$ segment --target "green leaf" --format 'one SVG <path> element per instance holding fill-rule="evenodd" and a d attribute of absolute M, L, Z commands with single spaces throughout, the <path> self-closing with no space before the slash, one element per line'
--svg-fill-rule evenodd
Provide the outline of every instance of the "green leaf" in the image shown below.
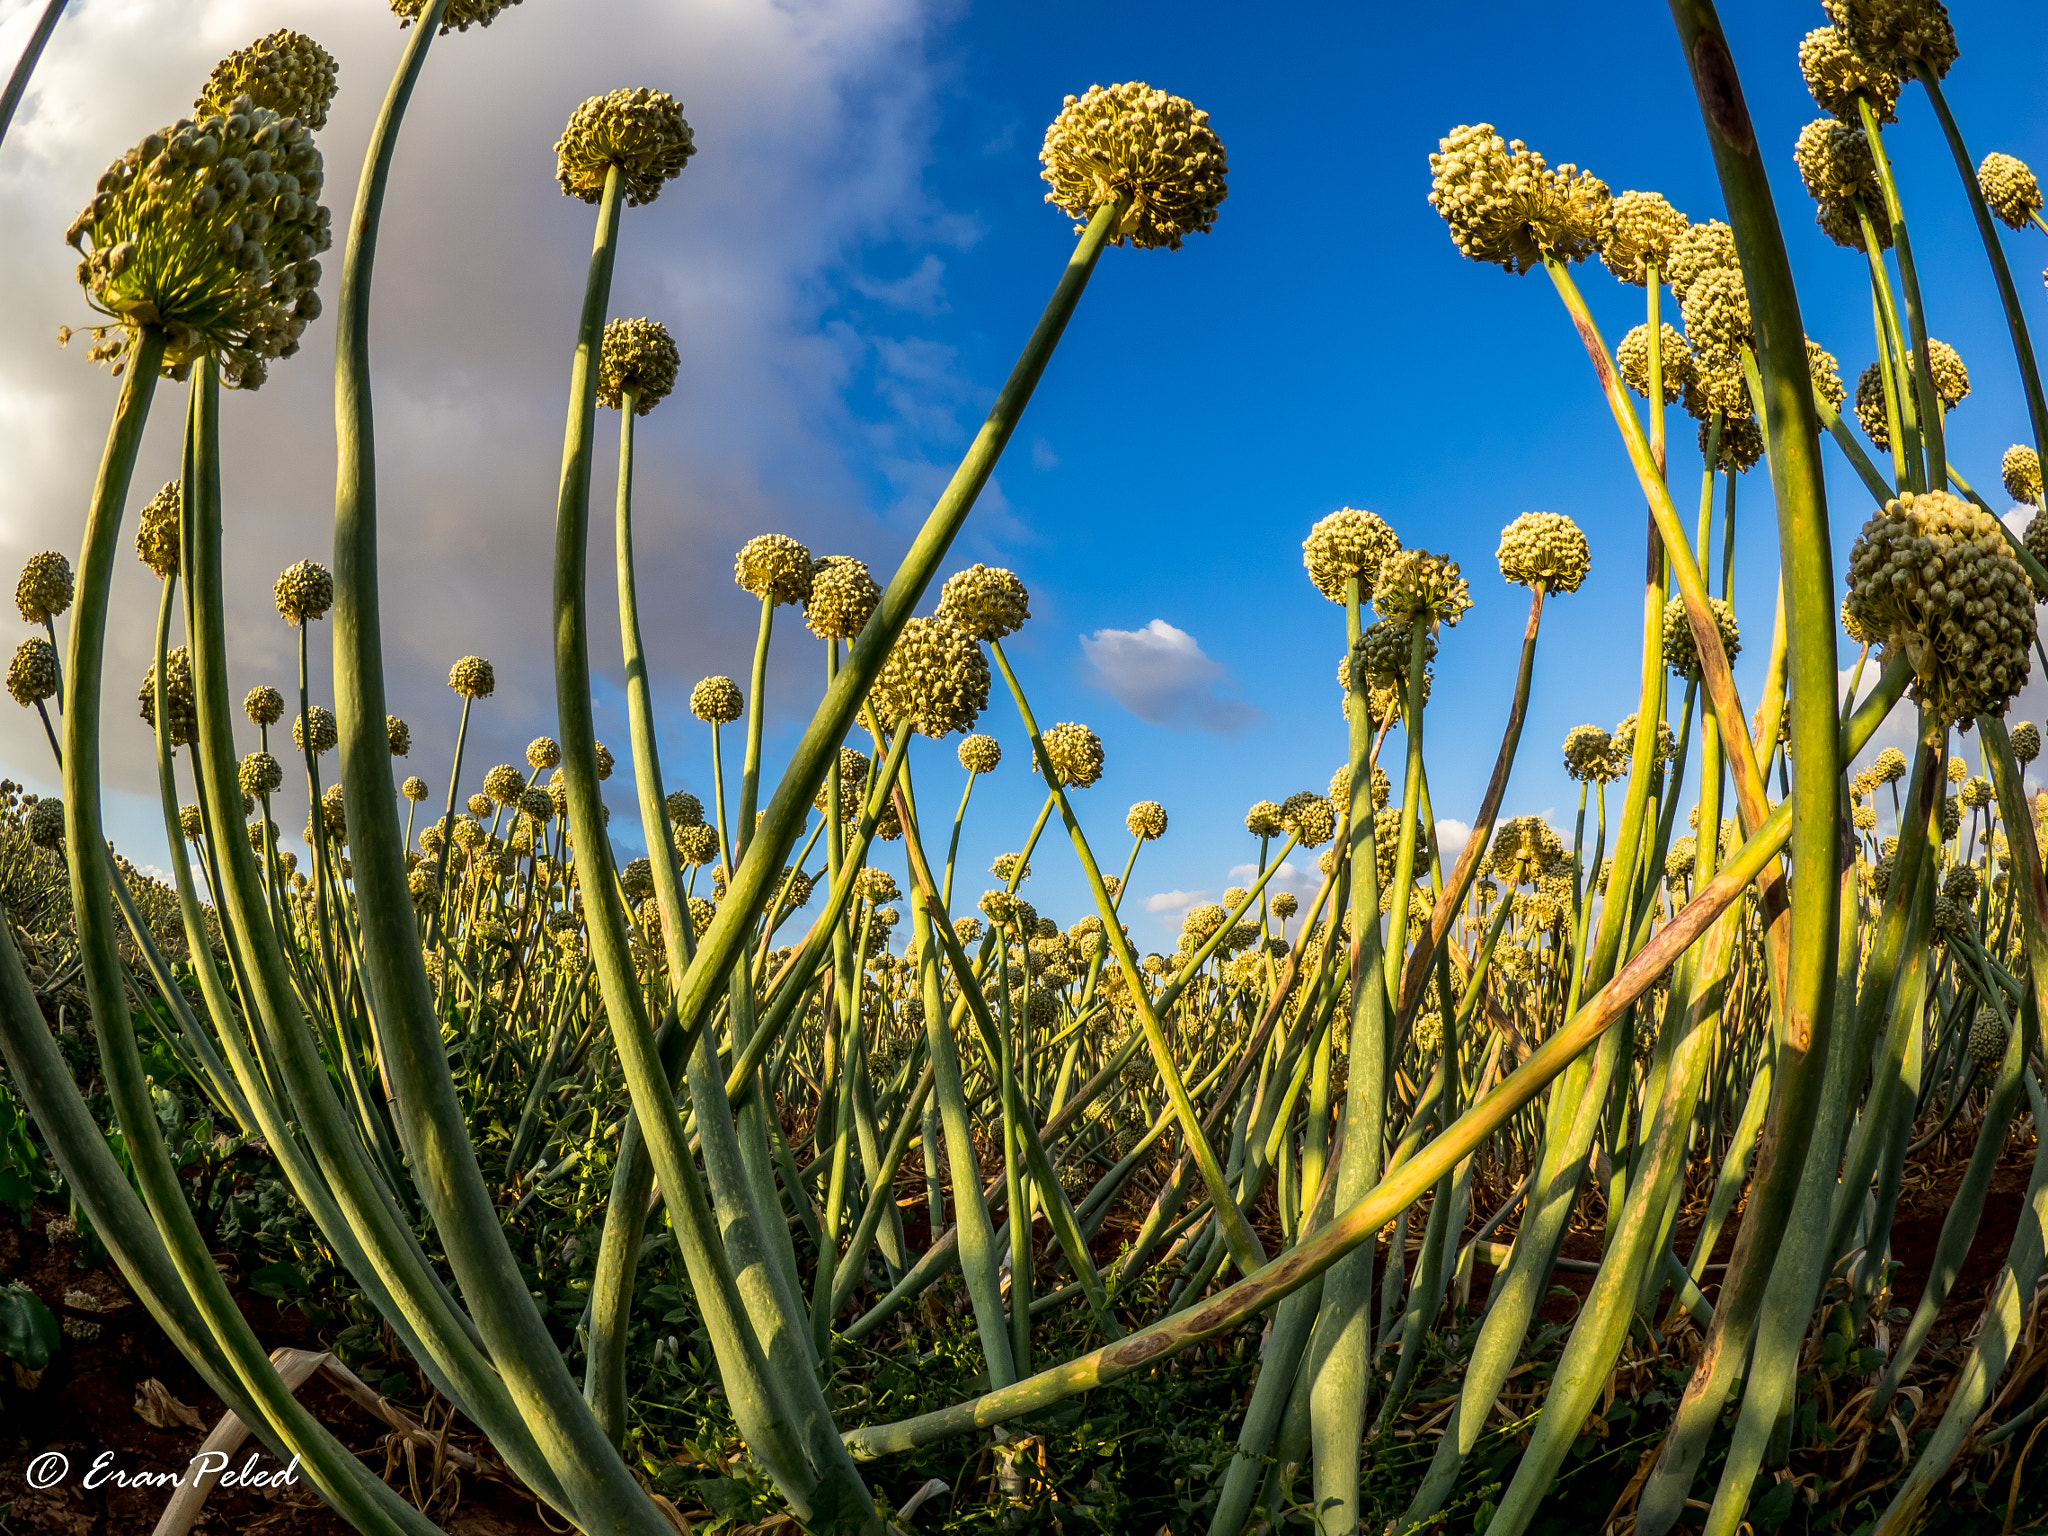
<path fill-rule="evenodd" d="M 30 1371 L 42 1371 L 61 1342 L 61 1330 L 56 1318 L 42 1301 L 17 1282 L 0 1291 L 0 1352 Z"/>
<path fill-rule="evenodd" d="M 311 1287 L 297 1268 L 290 1263 L 276 1263 L 257 1269 L 248 1278 L 248 1284 L 256 1293 L 281 1302 L 295 1295 L 310 1294 Z"/>

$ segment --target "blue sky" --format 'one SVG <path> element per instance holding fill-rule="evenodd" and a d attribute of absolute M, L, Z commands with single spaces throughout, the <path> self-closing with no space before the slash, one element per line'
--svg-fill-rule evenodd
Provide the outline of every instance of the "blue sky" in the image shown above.
<path fill-rule="evenodd" d="M 1644 512 L 1583 354 L 1546 282 L 1461 261 L 1427 201 L 1427 155 L 1453 124 L 1481 120 L 1623 188 L 1659 189 L 1697 220 L 1723 211 L 1695 105 L 1662 7 L 1590 0 L 1539 26 L 1523 6 L 1293 8 L 1279 25 L 1218 5 L 920 6 L 905 0 L 726 8 L 636 0 L 530 0 L 490 30 L 437 48 L 401 160 L 377 304 L 394 693 L 438 802 L 455 711 L 440 678 L 463 650 L 493 654 L 507 683 L 473 728 L 472 779 L 550 725 L 544 608 L 553 461 L 589 211 L 553 195 L 545 145 L 581 95 L 643 80 L 683 98 L 701 154 L 658 205 L 629 215 L 614 311 L 668 320 L 685 357 L 678 394 L 642 427 L 641 550 L 669 783 L 708 793 L 707 740 L 683 706 L 698 676 L 747 669 L 750 601 L 728 583 L 732 548 L 768 530 L 891 567 L 1002 380 L 1071 247 L 1070 223 L 1043 202 L 1035 151 L 1063 93 L 1137 77 L 1206 107 L 1230 154 L 1230 194 L 1214 231 L 1176 252 L 1108 252 L 996 479 L 948 563 L 1008 564 L 1031 586 L 1034 621 L 1010 646 L 1041 721 L 1084 720 L 1106 740 L 1108 773 L 1078 800 L 1106 859 L 1122 862 L 1126 806 L 1158 798 L 1173 826 L 1141 859 L 1133 897 L 1220 891 L 1254 850 L 1241 819 L 1251 801 L 1324 786 L 1346 750 L 1334 679 L 1343 615 L 1308 584 L 1298 546 L 1316 517 L 1349 503 L 1464 565 L 1476 606 L 1443 643 L 1426 736 L 1437 814 L 1469 821 L 1493 762 L 1527 601 L 1493 566 L 1499 528 L 1528 509 L 1571 514 L 1593 541 L 1593 576 L 1547 612 L 1529 721 L 1506 812 L 1572 809 L 1557 749 L 1567 728 L 1634 709 Z M 78 309 L 58 231 L 98 166 L 187 100 L 211 57 L 280 23 L 315 32 L 342 58 L 344 91 L 326 139 L 334 197 L 345 193 L 397 38 L 355 3 L 216 0 L 188 36 L 166 0 L 76 0 L 0 165 L 0 269 L 18 298 L 0 319 L 0 444 L 31 468 L 0 494 L 0 554 L 72 547 L 112 384 L 44 339 Z M 253 681 L 280 681 L 287 635 L 265 608 L 270 574 L 328 544 L 330 334 L 319 334 L 230 429 L 231 560 L 249 596 L 230 624 Z M 1935 335 L 1960 348 L 1976 387 L 1949 425 L 1955 457 L 1986 494 L 2025 420 L 1996 298 L 1946 150 L 1917 88 L 1886 140 L 1902 177 Z M 1812 107 L 1793 52 L 1820 6 L 1755 0 L 1723 12 L 1776 184 L 1809 329 L 1853 376 L 1873 355 L 1862 261 L 1819 234 L 1789 156 Z M 2048 19 L 2036 6 L 1959 7 L 1963 54 L 1948 89 L 1971 146 L 2048 163 L 2048 114 L 2037 89 Z M 971 871 L 1020 843 L 1039 801 L 1014 713 L 999 695 L 984 722 L 1009 755 L 978 796 L 962 852 Z M 1738 494 L 1739 679 L 1752 702 L 1768 645 L 1776 535 L 1762 470 Z M 795 737 L 815 700 L 822 662 L 792 617 L 780 626 L 768 728 L 771 757 Z M 1069 853 L 1045 846 L 1026 894 L 1066 923 L 1085 910 Z M 1611 343 L 1642 317 L 1642 297 L 1591 264 L 1579 274 Z M 116 794 L 113 827 L 142 862 L 165 858 L 145 800 Z M 1829 450 L 1838 569 L 1868 504 Z M 959 788 L 950 745 L 914 755 L 924 803 L 950 806 Z M 0 769 L 45 787 L 29 719 L 0 728 Z M 2037 326 L 2048 237 L 2005 237 Z M 613 679 L 606 537 L 593 552 L 600 667 Z M 1679 504 L 1697 497 L 1690 422 L 1673 416 Z M 1126 915 L 1148 948 L 1170 944 L 1178 907 Z M 176 410 L 156 423 L 143 478 L 170 472 Z M 141 622 L 115 636 L 116 665 L 140 673 Z M 625 776 L 607 786 L 622 844 L 634 837 Z M 600 683 L 600 730 L 624 745 L 614 685 Z M 23 30 L 27 7 L 0 2 L 0 45 Z M 139 755 L 125 704 L 106 729 Z M 2018 713 L 2041 717 L 2038 680 Z"/>

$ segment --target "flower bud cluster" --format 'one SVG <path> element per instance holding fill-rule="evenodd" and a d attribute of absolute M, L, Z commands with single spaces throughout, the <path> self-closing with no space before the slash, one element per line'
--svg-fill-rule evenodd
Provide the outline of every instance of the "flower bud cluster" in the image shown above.
<path fill-rule="evenodd" d="M 992 736 L 977 733 L 966 737 L 960 743 L 957 750 L 958 759 L 962 767 L 972 774 L 991 773 L 1000 764 L 1002 752 L 999 742 Z"/>
<path fill-rule="evenodd" d="M 1432 634 L 1439 624 L 1455 626 L 1471 605 L 1469 584 L 1462 578 L 1457 561 L 1421 550 L 1399 550 L 1385 561 L 1373 592 L 1374 606 L 1383 619 L 1409 629 L 1424 624 Z"/>
<path fill-rule="evenodd" d="M 1342 508 L 1317 521 L 1302 545 L 1304 565 L 1314 583 L 1328 600 L 1345 603 L 1347 579 L 1357 577 L 1361 599 L 1370 599 L 1385 560 L 1399 550 L 1399 540 L 1385 521 L 1365 510 Z"/>
<path fill-rule="evenodd" d="M 1078 233 L 1101 206 L 1123 196 L 1128 201 L 1110 241 L 1142 248 L 1179 248 L 1186 234 L 1208 232 L 1227 193 L 1227 155 L 1206 114 L 1184 99 L 1134 81 L 1104 87 L 1095 85 L 1079 97 L 1068 95 L 1046 132 L 1040 154 L 1041 178 L 1051 189 L 1044 199 L 1075 219 Z"/>
<path fill-rule="evenodd" d="M 1943 723 L 1966 722 L 1981 714 L 2001 714 L 2026 680 L 2036 627 L 2031 589 L 1996 520 L 1958 497 L 1940 491 L 1903 495 L 1878 510 L 1866 523 L 1850 554 L 1848 606 L 1862 628 L 1894 654 L 1905 654 L 1914 668 L 1914 697 Z"/>
<path fill-rule="evenodd" d="M 882 726 L 890 731 L 907 720 L 917 732 L 933 739 L 970 729 L 989 700 L 990 674 L 986 658 L 973 638 L 953 624 L 936 618 L 909 619 L 870 690 L 869 699 Z"/>
<path fill-rule="evenodd" d="M 1513 274 L 1540 266 L 1545 255 L 1565 263 L 1584 260 L 1605 243 L 1613 198 L 1604 182 L 1568 163 L 1553 168 L 1520 140 L 1504 142 L 1488 124 L 1458 126 L 1440 141 L 1440 151 L 1429 157 L 1433 180 L 1429 201 L 1446 221 L 1457 249 L 1469 259 L 1501 265 Z"/>
<path fill-rule="evenodd" d="M 813 634 L 829 640 L 853 640 L 862 630 L 881 599 L 881 590 L 864 562 L 847 556 L 827 556 L 814 561 L 807 595 L 804 602 L 806 624 Z"/>
<path fill-rule="evenodd" d="M 1859 55 L 1904 76 L 1912 73 L 1914 64 L 1923 65 L 1938 78 L 1944 76 L 1959 54 L 1951 20 L 1941 0 L 1823 0 L 1824 9 L 1847 45 Z"/>
<path fill-rule="evenodd" d="M 181 557 L 182 493 L 181 481 L 171 481 L 145 504 L 138 517 L 135 547 L 138 558 L 162 580 L 179 574 Z"/>
<path fill-rule="evenodd" d="M 1029 593 L 1020 579 L 1006 569 L 977 564 L 955 574 L 945 582 L 936 611 L 937 617 L 952 623 L 978 640 L 988 641 L 1000 639 L 1018 631 L 1029 618 Z"/>
<path fill-rule="evenodd" d="M 44 636 L 36 635 L 24 640 L 17 649 L 8 667 L 7 685 L 10 695 L 25 709 L 56 696 L 60 682 L 59 662 L 54 648 Z"/>
<path fill-rule="evenodd" d="M 165 689 L 169 717 L 164 726 L 171 746 L 183 746 L 195 739 L 198 731 L 194 678 L 188 652 L 183 646 L 167 652 L 165 669 Z M 157 668 L 153 661 L 138 692 L 141 718 L 153 728 L 157 727 L 156 696 Z"/>
<path fill-rule="evenodd" d="M 295 626 L 324 617 L 333 604 L 334 588 L 331 574 L 322 566 L 310 560 L 300 560 L 280 574 L 274 586 L 274 599 L 280 615 Z"/>
<path fill-rule="evenodd" d="M 1136 839 L 1156 840 L 1164 835 L 1168 825 L 1168 817 L 1162 805 L 1155 801 L 1142 801 L 1133 805 L 1127 814 L 1126 823 L 1128 829 Z"/>
<path fill-rule="evenodd" d="M 749 540 L 737 553 L 735 563 L 735 582 L 754 596 L 777 605 L 802 604 L 810 594 L 813 564 L 809 551 L 795 539 L 779 534 L 764 534 Z"/>
<path fill-rule="evenodd" d="M 1101 739 L 1087 726 L 1073 722 L 1061 722 L 1045 730 L 1041 738 L 1045 756 L 1062 785 L 1072 788 L 1092 787 L 1100 778 L 1106 761 Z"/>
<path fill-rule="evenodd" d="M 16 602 L 23 621 L 32 625 L 43 625 L 69 609 L 74 595 L 73 573 L 66 557 L 58 551 L 43 551 L 31 556 L 25 563 L 17 583 Z"/>
<path fill-rule="evenodd" d="M 1990 211 L 2014 230 L 2026 228 L 2043 206 L 2043 193 L 2038 180 L 2026 164 L 2013 156 L 1995 152 L 1986 156 L 1977 172 L 1980 190 Z"/>
<path fill-rule="evenodd" d="M 1669 602 L 1664 610 L 1662 650 L 1663 659 L 1672 672 L 1682 678 L 1692 676 L 1701 669 L 1701 660 L 1683 596 L 1675 596 Z M 1730 603 L 1710 596 L 1706 601 L 1726 659 L 1732 661 L 1741 649 L 1738 628 Z"/>
<path fill-rule="evenodd" d="M 738 719 L 743 711 L 743 695 L 733 679 L 721 675 L 700 679 L 691 692 L 689 706 L 696 718 L 707 723 L 723 725 Z"/>
<path fill-rule="evenodd" d="M 611 167 L 619 168 L 625 200 L 630 207 L 653 202 L 666 182 L 679 175 L 695 151 L 693 131 L 681 114 L 681 104 L 666 93 L 640 88 L 618 90 L 588 99 L 577 107 L 557 144 L 558 181 L 564 193 L 592 204 L 600 200 Z"/>
<path fill-rule="evenodd" d="M 1570 593 L 1578 589 L 1590 569 L 1590 549 L 1585 535 L 1567 515 L 1546 512 L 1530 512 L 1519 515 L 1503 530 L 1496 557 L 1504 580 L 1533 588 L 1541 585 L 1549 594 Z"/>
<path fill-rule="evenodd" d="M 1697 371 L 1690 346 L 1677 329 L 1666 323 L 1660 326 L 1659 362 L 1664 404 L 1676 402 L 1687 385 L 1693 382 Z M 1626 333 L 1616 349 L 1616 360 L 1623 382 L 1637 395 L 1646 399 L 1650 396 L 1650 362 L 1649 333 L 1646 325 L 1639 324 Z"/>
<path fill-rule="evenodd" d="M 1807 87 L 1821 109 L 1847 124 L 1861 121 L 1856 99 L 1859 94 L 1870 97 L 1880 124 L 1893 121 L 1902 83 L 1895 71 L 1864 58 L 1846 42 L 1842 33 L 1836 26 L 1823 26 L 1808 33 L 1798 48 L 1798 62 Z"/>
<path fill-rule="evenodd" d="M 622 411 L 627 393 L 633 394 L 635 414 L 646 416 L 673 390 L 679 369 L 679 352 L 666 326 L 652 320 L 618 318 L 607 323 L 602 336 L 596 398 L 607 408 Z"/>
<path fill-rule="evenodd" d="M 1816 222 L 1835 244 L 1859 251 L 1866 250 L 1863 222 L 1867 217 L 1881 251 L 1892 247 L 1891 225 L 1883 211 L 1875 161 L 1863 129 L 1827 116 L 1809 123 L 1800 133 L 1793 154 L 1807 192 L 1817 204 Z"/>
<path fill-rule="evenodd" d="M 194 106 L 195 117 L 230 115 L 237 97 L 247 96 L 255 105 L 285 117 L 296 118 L 315 131 L 326 127 L 328 111 L 336 91 L 338 66 L 332 55 L 305 34 L 280 29 L 233 53 L 216 65 Z"/>
<path fill-rule="evenodd" d="M 1674 247 L 1690 227 L 1688 219 L 1659 193 L 1631 190 L 1614 197 L 1600 254 L 1604 265 L 1621 282 L 1647 288 L 1650 266 L 1659 268 L 1660 279 Z"/>
<path fill-rule="evenodd" d="M 93 356 L 123 366 L 143 325 L 162 326 L 166 338 L 165 371 L 179 378 L 200 355 L 213 354 L 229 387 L 260 388 L 271 361 L 294 355 L 306 325 L 320 314 L 318 256 L 332 245 L 331 214 L 318 200 L 324 183 L 323 162 L 307 126 L 241 96 L 223 111 L 181 121 L 148 136 L 101 175 L 95 196 L 67 231 L 66 241 L 81 252 L 78 276 L 90 304 L 122 330 L 110 340 L 102 332 Z"/>

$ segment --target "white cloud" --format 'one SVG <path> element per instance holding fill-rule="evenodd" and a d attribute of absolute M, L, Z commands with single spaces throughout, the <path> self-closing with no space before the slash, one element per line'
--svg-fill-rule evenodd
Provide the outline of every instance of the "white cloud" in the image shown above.
<path fill-rule="evenodd" d="M 1264 719 L 1263 711 L 1234 695 L 1235 685 L 1224 666 L 1205 654 L 1193 636 L 1157 617 L 1139 630 L 1101 629 L 1079 641 L 1094 676 L 1090 680 L 1141 720 L 1177 731 L 1199 731 L 1233 737 Z"/>
<path fill-rule="evenodd" d="M 1451 818 L 1441 818 L 1435 822 L 1435 833 L 1440 857 L 1447 863 L 1456 859 L 1465 847 L 1473 832 L 1470 824 Z"/>
<path fill-rule="evenodd" d="M 1175 890 L 1155 893 L 1144 898 L 1143 904 L 1146 912 L 1156 914 L 1183 914 L 1192 907 L 1209 899 L 1211 892 L 1204 890 Z"/>
<path fill-rule="evenodd" d="M 518 6 L 492 27 L 436 40 L 399 141 L 383 223 L 373 313 L 385 653 L 392 708 L 415 725 L 413 771 L 444 784 L 456 710 L 441 681 L 452 658 L 473 651 L 496 661 L 499 690 L 470 723 L 472 775 L 554 725 L 547 602 L 562 411 L 594 214 L 558 191 L 551 147 L 578 101 L 623 84 L 669 89 L 682 100 L 700 151 L 656 204 L 626 212 L 611 313 L 664 320 L 684 351 L 676 397 L 639 426 L 637 552 L 657 698 L 671 714 L 698 675 L 743 670 L 755 623 L 747 594 L 712 581 L 692 603 L 647 600 L 655 581 L 726 568 L 741 541 L 769 529 L 893 567 L 905 521 L 921 517 L 994 381 L 960 377 L 956 360 L 917 334 L 918 318 L 943 306 L 944 261 L 927 250 L 971 246 L 979 228 L 934 207 L 920 186 L 936 110 L 929 47 L 938 0 L 808 0 L 798 5 L 733 5 L 714 0 L 612 0 Z M 54 338 L 59 325 L 90 323 L 61 234 L 105 166 L 146 132 L 180 116 L 217 58 L 278 25 L 309 32 L 339 58 L 342 87 L 320 140 L 336 229 L 346 227 L 365 142 L 405 38 L 386 6 L 344 0 L 98 0 L 65 11 L 0 154 L 0 573 L 42 548 L 74 553 L 118 382 Z M 269 602 L 275 573 L 303 556 L 329 561 L 334 460 L 331 388 L 337 249 L 325 260 L 327 313 L 260 392 L 224 401 L 227 630 L 234 690 L 293 681 L 293 637 Z M 163 862 L 152 759 L 131 698 L 148 661 L 157 586 L 124 550 L 108 634 L 105 731 L 108 805 L 135 791 L 139 814 L 113 831 L 134 854 Z M 159 387 L 130 508 L 176 473 L 182 392 Z M 39 733 L 0 732 L 0 772 L 20 780 L 45 773 Z M 682 737 L 663 748 L 669 777 L 700 789 L 710 777 L 701 742 Z M 594 574 L 611 569 L 607 440 L 590 556 Z M 14 60 L 38 6 L 0 6 L 0 59 Z M 594 612 L 592 660 L 602 693 L 619 671 L 617 640 Z M 866 247 L 910 245 L 890 280 L 861 276 Z M 871 381 L 886 424 L 862 421 L 847 399 L 856 381 Z M 329 702 L 325 626 L 313 634 L 314 699 Z M 872 321 L 827 318 L 848 290 L 874 299 Z M 810 652 L 775 662 L 804 681 L 771 697 L 810 697 Z M 904 503 L 863 517 L 872 472 Z M 623 738 L 619 712 L 600 708 L 600 733 Z M 999 487 L 982 504 L 1002 522 Z M 0 627 L 0 654 L 21 637 Z"/>
<path fill-rule="evenodd" d="M 927 254 L 914 270 L 900 279 L 887 281 L 859 275 L 852 279 L 852 287 L 863 296 L 923 315 L 934 315 L 945 312 L 949 307 L 943 291 L 945 263 L 935 254 Z"/>

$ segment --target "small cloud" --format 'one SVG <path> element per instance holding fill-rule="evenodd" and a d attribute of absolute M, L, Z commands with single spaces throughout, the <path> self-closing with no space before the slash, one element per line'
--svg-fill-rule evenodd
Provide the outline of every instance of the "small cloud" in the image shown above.
<path fill-rule="evenodd" d="M 1041 471 L 1048 471 L 1056 467 L 1060 461 L 1058 456 L 1043 437 L 1033 439 L 1030 456 L 1033 467 Z"/>
<path fill-rule="evenodd" d="M 1208 899 L 1211 893 L 1206 890 L 1175 890 L 1155 893 L 1144 898 L 1143 904 L 1146 912 L 1156 914 L 1182 914 L 1194 906 Z"/>
<path fill-rule="evenodd" d="M 914 271 L 894 281 L 885 281 L 862 275 L 852 278 L 852 285 L 861 295 L 887 305 L 923 315 L 936 315 L 949 309 L 942 287 L 945 269 L 944 263 L 938 256 L 928 254 Z"/>
<path fill-rule="evenodd" d="M 1464 849 L 1472 834 L 1471 825 L 1452 818 L 1441 818 L 1435 822 L 1435 833 L 1440 857 L 1446 861 L 1454 860 Z"/>
<path fill-rule="evenodd" d="M 1197 731 L 1232 737 L 1265 720 L 1264 712 L 1240 698 L 1228 696 L 1236 687 L 1225 667 L 1205 654 L 1193 636 L 1157 618 L 1137 631 L 1102 629 L 1079 640 L 1094 677 L 1090 680 L 1140 720 L 1181 732 Z"/>

